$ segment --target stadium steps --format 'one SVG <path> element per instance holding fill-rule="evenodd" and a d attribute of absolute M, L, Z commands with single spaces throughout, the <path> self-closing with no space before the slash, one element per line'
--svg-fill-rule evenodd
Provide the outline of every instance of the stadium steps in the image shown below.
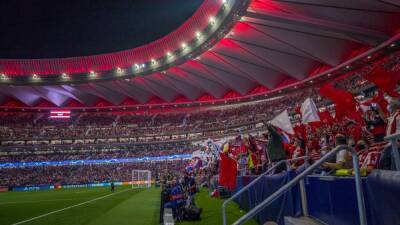
<path fill-rule="evenodd" d="M 173 213 L 171 208 L 165 208 L 164 211 L 163 219 L 164 223 L 162 224 L 167 225 L 174 225 L 175 223 L 173 217 Z"/>
<path fill-rule="evenodd" d="M 284 220 L 284 224 L 287 225 L 328 225 L 323 223 L 322 223 L 315 220 L 309 217 L 301 217 L 297 218 L 291 217 L 285 217 Z"/>

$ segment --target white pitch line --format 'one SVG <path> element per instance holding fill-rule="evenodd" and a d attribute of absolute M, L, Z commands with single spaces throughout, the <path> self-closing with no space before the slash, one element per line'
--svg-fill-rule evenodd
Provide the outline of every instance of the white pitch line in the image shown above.
<path fill-rule="evenodd" d="M 62 198 L 60 199 L 51 199 L 45 200 L 29 201 L 22 201 L 6 202 L 0 202 L 0 205 L 17 204 L 33 203 L 42 202 L 49 202 L 58 201 L 62 201 L 67 200 L 65 201 L 74 200 L 79 200 L 79 198 Z M 87 198 L 83 198 L 84 200 L 89 199 Z"/>
<path fill-rule="evenodd" d="M 61 209 L 57 210 L 44 214 L 25 220 L 12 224 L 13 225 L 17 225 L 32 221 L 37 219 L 45 217 L 49 215 L 50 215 L 63 211 L 73 208 L 89 203 L 102 199 L 106 198 L 110 196 L 128 191 L 133 189 L 127 189 L 122 191 L 113 193 L 100 197 L 84 202 L 74 205 Z"/>

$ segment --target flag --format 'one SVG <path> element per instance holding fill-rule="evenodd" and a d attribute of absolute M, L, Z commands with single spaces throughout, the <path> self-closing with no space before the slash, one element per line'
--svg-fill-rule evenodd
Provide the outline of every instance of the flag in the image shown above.
<path fill-rule="evenodd" d="M 304 124 L 300 124 L 296 126 L 295 125 L 294 130 L 296 134 L 299 138 L 304 140 L 305 142 L 307 139 L 307 133 L 306 128 Z"/>
<path fill-rule="evenodd" d="M 270 123 L 276 127 L 280 128 L 283 131 L 289 134 L 295 134 L 294 130 L 291 123 L 287 110 L 284 110 L 283 112 L 270 121 Z"/>
<path fill-rule="evenodd" d="M 315 122 L 320 121 L 319 115 L 318 114 L 318 110 L 314 102 L 311 98 L 308 98 L 302 103 L 301 108 L 302 122 L 305 124 L 311 122 Z"/>
<path fill-rule="evenodd" d="M 249 153 L 251 154 L 248 154 L 247 163 L 249 169 L 253 169 L 253 168 L 257 167 L 258 163 L 258 161 L 256 157 L 253 153 Z"/>
<path fill-rule="evenodd" d="M 326 124 L 331 125 L 333 124 L 333 119 L 330 113 L 328 112 L 330 111 L 324 111 L 319 113 L 319 118 L 320 116 L 321 122 L 322 122 Z"/>
<path fill-rule="evenodd" d="M 337 120 L 341 120 L 345 117 L 352 119 L 359 123 L 363 123 L 363 118 L 362 118 L 360 113 L 357 109 L 358 102 L 357 104 L 357 102 L 354 98 L 352 93 L 350 92 L 339 89 L 334 88 L 331 83 L 327 83 L 320 88 L 320 95 L 329 99 L 334 103 L 335 103 L 335 119 Z"/>
<path fill-rule="evenodd" d="M 388 112 L 387 108 L 388 104 L 388 101 L 386 100 L 382 91 L 378 91 L 378 94 L 376 95 L 372 98 L 368 100 L 361 102 L 360 103 L 360 108 L 365 112 L 372 109 L 371 108 L 371 107 L 373 103 L 377 104 L 383 112 L 387 114 Z"/>
<path fill-rule="evenodd" d="M 282 141 L 285 143 L 290 143 L 291 141 L 290 136 L 289 138 L 289 134 L 288 136 L 285 132 L 282 132 Z"/>
<path fill-rule="evenodd" d="M 219 184 L 226 187 L 228 190 L 232 191 L 234 190 L 236 186 L 237 166 L 237 162 L 226 154 L 220 153 L 220 165 L 219 180 Z"/>
<path fill-rule="evenodd" d="M 400 79 L 400 72 L 389 72 L 381 66 L 377 66 L 368 74 L 364 75 L 365 79 L 375 84 L 378 88 L 392 97 L 400 97 L 399 92 L 398 94 L 395 90 L 397 86 L 397 84 Z"/>
<path fill-rule="evenodd" d="M 282 160 L 286 158 L 286 153 L 284 149 L 284 142 L 281 134 L 277 132 L 277 131 L 274 126 L 269 125 L 267 128 L 269 132 L 270 136 L 268 143 L 267 150 L 268 157 L 271 162 Z"/>

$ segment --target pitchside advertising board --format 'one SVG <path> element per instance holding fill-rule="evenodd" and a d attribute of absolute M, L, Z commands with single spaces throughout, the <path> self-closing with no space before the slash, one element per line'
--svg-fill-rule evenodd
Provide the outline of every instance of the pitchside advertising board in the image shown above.
<path fill-rule="evenodd" d="M 12 191 L 37 191 L 41 190 L 60 189 L 65 189 L 80 188 L 84 188 L 103 187 L 109 186 L 112 184 L 109 182 L 103 182 L 101 183 L 95 183 L 81 184 L 61 185 L 50 185 L 30 186 L 21 186 L 12 188 Z M 115 187 L 116 186 L 128 186 L 133 184 L 134 183 L 143 183 L 146 181 L 135 181 L 137 182 L 128 181 L 126 182 L 114 182 Z"/>
<path fill-rule="evenodd" d="M 11 190 L 14 191 L 30 191 L 47 190 L 53 189 L 56 187 L 53 185 L 42 185 L 38 186 L 23 186 L 15 187 Z"/>

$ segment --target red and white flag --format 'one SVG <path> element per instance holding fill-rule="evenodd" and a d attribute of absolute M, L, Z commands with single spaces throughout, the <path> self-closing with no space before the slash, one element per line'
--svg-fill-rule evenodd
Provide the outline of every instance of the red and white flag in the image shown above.
<path fill-rule="evenodd" d="M 302 123 L 307 124 L 305 123 L 315 122 L 319 122 L 320 120 L 318 113 L 318 110 L 312 98 L 308 98 L 302 103 L 301 107 Z"/>

